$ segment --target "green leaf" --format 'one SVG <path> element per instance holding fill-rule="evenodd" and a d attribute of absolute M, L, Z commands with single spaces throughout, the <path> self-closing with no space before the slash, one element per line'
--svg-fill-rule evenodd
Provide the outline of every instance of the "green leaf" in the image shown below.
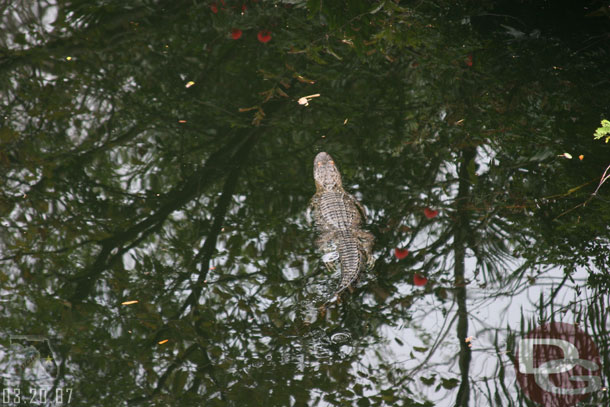
<path fill-rule="evenodd" d="M 424 385 L 430 386 L 434 384 L 435 382 L 435 377 L 433 374 L 432 376 L 428 378 L 422 377 L 420 379 Z"/>
<path fill-rule="evenodd" d="M 442 387 L 449 390 L 454 388 L 458 386 L 459 384 L 459 380 L 454 378 L 450 379 L 441 378 L 441 383 Z"/>
<path fill-rule="evenodd" d="M 175 394 L 180 394 L 182 393 L 188 377 L 188 372 L 184 371 L 177 371 L 174 375 L 174 381 L 173 379 L 172 389 Z"/>
<path fill-rule="evenodd" d="M 599 139 L 605 137 L 605 141 L 607 144 L 610 139 L 610 121 L 606 120 L 602 120 L 601 123 L 601 127 L 597 129 L 596 130 L 594 136 L 595 139 Z"/>

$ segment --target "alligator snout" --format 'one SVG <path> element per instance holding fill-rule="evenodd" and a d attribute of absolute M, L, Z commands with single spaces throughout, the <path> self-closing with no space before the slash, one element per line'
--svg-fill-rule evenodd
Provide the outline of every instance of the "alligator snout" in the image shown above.
<path fill-rule="evenodd" d="M 316 156 L 314 160 L 314 166 L 320 166 L 328 163 L 333 164 L 334 164 L 334 162 L 332 158 L 328 153 L 324 152 L 319 152 Z"/>

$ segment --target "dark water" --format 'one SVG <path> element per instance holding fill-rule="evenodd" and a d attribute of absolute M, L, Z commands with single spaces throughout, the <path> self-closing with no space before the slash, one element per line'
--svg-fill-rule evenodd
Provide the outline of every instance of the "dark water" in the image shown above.
<path fill-rule="evenodd" d="M 608 144 L 592 138 L 602 119 L 610 119 L 610 10 L 608 2 L 492 2 L 456 6 L 454 2 L 266 1 L 226 2 L 171 1 L 1 2 L 0 51 L 0 310 L 3 321 L 0 353 L 3 405 L 156 406 L 533 406 L 531 399 L 548 406 L 608 405 L 609 187 L 600 183 L 610 160 Z M 334 155 L 346 186 L 368 210 L 367 230 L 374 234 L 376 263 L 353 293 L 322 316 L 317 310 L 338 285 L 338 273 L 325 270 L 306 211 L 315 189 L 311 173 L 314 155 L 322 150 Z"/>

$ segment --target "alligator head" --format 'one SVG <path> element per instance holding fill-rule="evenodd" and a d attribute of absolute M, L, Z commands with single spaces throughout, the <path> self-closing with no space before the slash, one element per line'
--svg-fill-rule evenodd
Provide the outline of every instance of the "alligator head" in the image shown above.
<path fill-rule="evenodd" d="M 332 157 L 327 152 L 321 152 L 314 158 L 314 168 L 313 172 L 317 190 L 320 191 L 327 191 L 339 189 L 342 189 L 342 184 L 340 172 L 336 166 Z"/>

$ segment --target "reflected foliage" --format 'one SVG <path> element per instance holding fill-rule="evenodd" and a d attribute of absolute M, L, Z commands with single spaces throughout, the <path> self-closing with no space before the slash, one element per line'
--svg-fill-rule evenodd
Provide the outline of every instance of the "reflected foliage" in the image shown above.
<path fill-rule="evenodd" d="M 510 355 L 516 338 L 528 331 L 525 326 L 567 317 L 583 324 L 602 350 L 607 349 L 608 189 L 603 187 L 590 199 L 608 162 L 607 146 L 592 136 L 601 119 L 608 116 L 608 16 L 557 15 L 557 26 L 547 27 L 502 3 L 467 4 L 383 1 L 223 1 L 216 2 L 182 1 L 75 1 L 2 3 L 0 50 L 0 181 L 2 313 L 6 332 L 54 337 L 57 342 L 57 367 L 53 388 L 74 388 L 73 399 L 84 405 L 334 405 L 338 406 L 527 405 L 514 380 Z M 325 272 L 305 213 L 315 186 L 311 175 L 313 156 L 326 150 L 340 161 L 345 185 L 369 209 L 369 228 L 376 238 L 377 264 L 350 298 L 321 317 L 316 310 L 337 285 L 337 276 Z M 545 297 L 522 306 L 521 327 L 506 323 L 510 312 L 499 304 L 539 288 Z M 557 28 L 567 21 L 579 22 L 569 39 Z M 409 255 L 401 261 L 392 256 L 396 247 L 409 248 Z M 429 280 L 423 290 L 412 285 L 415 273 Z M 426 207 L 440 211 L 434 219 L 424 216 Z M 271 40 L 261 42 L 259 32 L 268 30 Z M 497 308 L 493 320 L 479 314 Z M 243 30 L 241 38 L 232 39 L 233 29 Z M 305 107 L 298 100 L 316 94 Z M 604 351 L 605 378 L 610 363 Z M 540 12 L 537 1 L 526 5 Z"/>

